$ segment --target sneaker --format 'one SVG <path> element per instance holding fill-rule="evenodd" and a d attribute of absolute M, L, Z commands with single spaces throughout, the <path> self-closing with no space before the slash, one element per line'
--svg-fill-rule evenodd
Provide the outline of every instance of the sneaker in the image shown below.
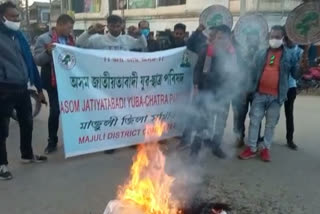
<path fill-rule="evenodd" d="M 245 160 L 253 158 L 256 156 L 256 152 L 252 152 L 252 151 L 248 146 L 239 156 L 240 159 Z"/>
<path fill-rule="evenodd" d="M 45 149 L 45 151 L 44 149 L 45 154 L 49 154 L 53 153 L 57 151 L 57 145 L 48 145 Z"/>
<path fill-rule="evenodd" d="M 8 169 L 6 165 L 0 165 L 0 180 L 11 180 L 13 177 L 9 170 Z"/>
<path fill-rule="evenodd" d="M 219 147 L 221 146 L 213 148 L 212 152 L 213 154 L 214 155 L 219 158 L 221 159 L 225 159 L 227 156 L 224 151 Z"/>
<path fill-rule="evenodd" d="M 263 149 L 260 153 L 261 160 L 265 162 L 270 162 L 271 161 L 269 149 L 265 149 L 267 148 Z"/>
<path fill-rule="evenodd" d="M 297 149 L 298 151 L 298 146 L 292 141 L 288 141 L 287 144 L 287 146 L 291 149 L 296 151 Z"/>
<path fill-rule="evenodd" d="M 45 156 L 38 155 L 34 155 L 33 158 L 29 159 L 26 159 L 22 158 L 22 163 L 26 164 L 33 163 L 42 163 L 47 161 L 47 157 Z"/>

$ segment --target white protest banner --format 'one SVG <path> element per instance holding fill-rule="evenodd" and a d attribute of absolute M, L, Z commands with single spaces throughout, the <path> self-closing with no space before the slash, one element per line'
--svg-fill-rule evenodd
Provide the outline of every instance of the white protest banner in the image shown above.
<path fill-rule="evenodd" d="M 54 64 L 57 82 L 64 140 L 65 156 L 69 157 L 128 146 L 144 142 L 146 134 L 150 135 L 154 130 L 145 128 L 147 124 L 153 124 L 157 118 L 168 123 L 168 129 L 161 139 L 180 136 L 183 128 L 181 114 L 184 107 L 189 104 L 192 87 L 192 74 L 188 54 L 185 48 L 181 48 L 153 53 L 139 53 L 120 51 L 90 50 L 66 46 L 57 44 L 53 52 Z"/>

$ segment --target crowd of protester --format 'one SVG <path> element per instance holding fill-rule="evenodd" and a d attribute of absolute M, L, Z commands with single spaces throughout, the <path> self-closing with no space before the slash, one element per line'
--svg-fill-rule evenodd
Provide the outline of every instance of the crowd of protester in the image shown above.
<path fill-rule="evenodd" d="M 43 94 L 43 88 L 49 96 L 48 143 L 44 153 L 50 154 L 56 151 L 58 147 L 59 109 L 58 94 L 52 56 L 52 51 L 55 43 L 93 49 L 136 51 L 143 52 L 151 52 L 187 46 L 188 49 L 198 55 L 198 60 L 194 72 L 194 98 L 191 105 L 198 109 L 198 115 L 192 115 L 192 120 L 202 122 L 193 122 L 194 126 L 187 126 L 180 145 L 191 145 L 191 155 L 197 155 L 202 145 L 210 148 L 215 156 L 226 159 L 226 155 L 221 146 L 230 106 L 233 111 L 234 131 L 236 138 L 236 146 L 245 148 L 239 155 L 239 159 L 249 159 L 259 154 L 262 160 L 267 162 L 271 160 L 270 151 L 274 138 L 274 132 L 279 120 L 281 107 L 285 104 L 285 110 L 287 130 L 287 143 L 290 148 L 296 150 L 298 146 L 293 142 L 294 126 L 293 112 L 297 86 L 296 81 L 308 68 L 308 47 L 303 50 L 288 38 L 283 26 L 273 26 L 269 34 L 269 39 L 261 38 L 259 32 L 249 32 L 246 36 L 247 42 L 245 46 L 237 43 L 231 30 L 228 26 L 224 25 L 217 26 L 207 29 L 207 34 L 202 33 L 206 28 L 201 24 L 188 40 L 186 40 L 186 25 L 179 23 L 175 25 L 165 48 L 161 48 L 159 42 L 150 31 L 150 25 L 148 21 L 142 20 L 135 26 L 129 26 L 124 34 L 124 20 L 120 17 L 112 14 L 108 17 L 106 23 L 94 25 L 80 35 L 76 42 L 72 34 L 73 28 L 75 22 L 72 17 L 64 14 L 57 19 L 56 26 L 46 33 L 38 37 L 36 42 L 33 56 L 25 38 L 19 29 L 19 12 L 14 4 L 8 2 L 0 5 L 0 115 L 0 180 L 8 180 L 13 177 L 7 166 L 6 140 L 9 134 L 9 119 L 13 108 L 17 111 L 20 133 L 20 145 L 22 161 L 26 163 L 35 163 L 47 161 L 47 157 L 34 154 L 32 148 L 32 137 L 33 123 L 30 97 L 28 93 L 28 83 L 35 85 L 38 91 L 40 101 L 46 105 L 46 100 Z M 250 117 L 248 139 L 245 143 L 245 122 L 248 112 Z M 264 117 L 266 121 L 264 133 L 264 137 L 260 137 L 261 124 Z M 39 73 L 37 66 L 41 66 L 41 77 Z M 214 132 L 210 131 L 214 122 Z M 196 133 L 194 137 L 190 137 L 192 132 Z M 268 47 L 263 46 L 266 42 Z"/>

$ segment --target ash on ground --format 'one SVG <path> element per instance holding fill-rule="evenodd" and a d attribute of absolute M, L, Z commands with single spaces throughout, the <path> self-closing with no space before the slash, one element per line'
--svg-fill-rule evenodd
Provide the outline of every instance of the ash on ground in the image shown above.
<path fill-rule="evenodd" d="M 232 184 L 224 183 L 224 181 L 220 181 L 212 177 L 205 177 L 204 182 L 198 190 L 193 204 L 214 203 L 221 203 L 230 204 L 232 211 L 229 211 L 228 214 L 305 214 L 307 213 L 304 207 L 298 207 L 295 202 L 289 201 L 286 197 L 285 193 L 277 195 L 269 195 L 265 194 L 263 195 L 252 192 L 246 191 L 246 189 L 241 183 L 237 184 L 233 183 Z"/>

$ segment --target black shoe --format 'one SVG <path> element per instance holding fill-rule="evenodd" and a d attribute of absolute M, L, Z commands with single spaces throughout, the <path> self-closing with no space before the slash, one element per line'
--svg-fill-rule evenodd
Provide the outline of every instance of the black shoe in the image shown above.
<path fill-rule="evenodd" d="M 244 139 L 242 138 L 240 138 L 236 140 L 236 145 L 238 148 L 242 148 L 245 144 Z"/>
<path fill-rule="evenodd" d="M 294 150 L 298 150 L 298 146 L 292 141 L 288 141 L 290 142 L 287 142 L 287 145 L 290 149 Z"/>
<path fill-rule="evenodd" d="M 116 150 L 114 149 L 110 150 L 106 150 L 105 149 L 104 154 L 111 154 L 115 153 Z"/>
<path fill-rule="evenodd" d="M 195 137 L 194 141 L 191 145 L 191 150 L 190 155 L 194 156 L 198 155 L 201 149 L 202 139 L 198 137 Z"/>
<path fill-rule="evenodd" d="M 49 154 L 53 153 L 57 151 L 57 145 L 48 145 L 45 149 L 45 151 L 44 149 L 45 154 Z"/>
<path fill-rule="evenodd" d="M 6 165 L 1 165 L 0 168 L 0 180 L 11 180 L 13 177 L 9 170 L 8 169 Z"/>
<path fill-rule="evenodd" d="M 33 158 L 29 159 L 22 158 L 21 162 L 27 164 L 32 163 L 42 163 L 47 161 L 48 160 L 46 156 L 36 155 L 34 155 Z"/>
<path fill-rule="evenodd" d="M 225 153 L 220 147 L 220 146 L 213 148 L 212 152 L 213 154 L 214 155 L 219 158 L 222 159 L 226 159 L 227 155 Z"/>
<path fill-rule="evenodd" d="M 205 146 L 209 148 L 213 148 L 212 147 L 214 143 L 212 140 L 208 139 L 206 139 L 206 141 L 205 139 L 203 143 L 204 145 Z"/>

